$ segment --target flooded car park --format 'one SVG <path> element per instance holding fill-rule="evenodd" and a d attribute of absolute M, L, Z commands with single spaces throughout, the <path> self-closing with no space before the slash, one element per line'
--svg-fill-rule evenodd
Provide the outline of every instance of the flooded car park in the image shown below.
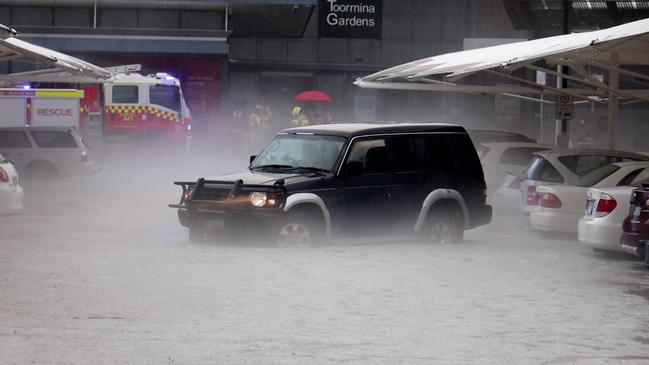
<path fill-rule="evenodd" d="M 607 361 L 641 364 L 649 360 L 646 309 L 649 292 L 646 269 L 642 262 L 599 254 L 572 238 L 537 236 L 504 221 L 466 232 L 464 243 L 424 244 L 406 238 L 341 240 L 327 246 L 304 249 L 280 249 L 270 243 L 222 242 L 191 243 L 166 202 L 178 195 L 169 181 L 204 171 L 205 166 L 216 166 L 214 173 L 227 172 L 232 166 L 216 159 L 181 165 L 180 159 L 166 158 L 155 161 L 132 154 L 129 163 L 122 163 L 125 151 L 117 150 L 98 156 L 103 170 L 99 174 L 26 185 L 25 208 L 20 214 L 1 218 L 2 243 L 0 247 L 0 329 L 3 339 L 0 350 L 6 363 L 75 363 L 79 362 L 134 363 L 303 363 L 307 362 L 356 363 L 504 363 L 513 361 L 532 363 L 596 363 Z"/>

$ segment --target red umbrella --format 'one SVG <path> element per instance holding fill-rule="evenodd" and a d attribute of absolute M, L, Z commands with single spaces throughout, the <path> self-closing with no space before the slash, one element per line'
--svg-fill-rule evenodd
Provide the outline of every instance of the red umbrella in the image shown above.
<path fill-rule="evenodd" d="M 325 93 L 318 91 L 312 90 L 308 91 L 302 92 L 296 95 L 293 99 L 294 101 L 305 102 L 314 102 L 327 103 L 331 103 L 332 101 L 331 97 Z"/>

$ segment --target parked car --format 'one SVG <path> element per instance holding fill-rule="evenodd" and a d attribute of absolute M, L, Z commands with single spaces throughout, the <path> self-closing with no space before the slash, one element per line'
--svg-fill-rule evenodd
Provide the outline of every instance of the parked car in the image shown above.
<path fill-rule="evenodd" d="M 649 161 L 635 161 L 610 164 L 590 172 L 576 180 L 573 185 L 560 184 L 547 186 L 541 185 L 537 186 L 535 194 L 537 201 L 536 208 L 530 212 L 530 227 L 537 230 L 577 234 L 579 220 L 584 214 L 584 204 L 589 187 L 605 187 L 629 185 L 638 174 L 649 166 Z"/>
<path fill-rule="evenodd" d="M 583 149 L 554 149 L 535 153 L 536 156 L 521 179 L 516 212 L 527 218 L 530 212 L 536 208 L 539 200 L 536 194 L 536 186 L 541 185 L 567 184 L 572 185 L 581 177 L 592 171 L 609 164 L 618 162 L 645 161 L 649 160 L 649 156 L 631 152 L 607 150 Z M 494 204 L 500 204 L 496 200 Z"/>
<path fill-rule="evenodd" d="M 19 175 L 12 162 L 7 160 L 0 153 L 0 214 L 4 215 L 16 213 L 23 209 L 23 197 L 24 195 L 22 187 L 20 183 Z"/>
<path fill-rule="evenodd" d="M 487 202 L 490 203 L 493 199 L 496 190 L 497 190 L 506 174 L 518 175 L 525 171 L 534 157 L 535 152 L 551 149 L 553 147 L 529 142 L 497 142 L 495 143 L 483 143 L 478 146 L 478 153 L 483 169 L 487 186 Z"/>
<path fill-rule="evenodd" d="M 536 143 L 535 140 L 524 135 L 518 133 L 502 131 L 492 130 L 487 130 L 471 129 L 467 131 L 474 145 L 477 149 L 480 144 L 488 143 L 509 142 L 519 142 Z"/>
<path fill-rule="evenodd" d="M 622 226 L 622 233 L 620 241 L 621 249 L 625 252 L 632 254 L 644 259 L 645 263 L 649 266 L 649 249 L 648 245 L 649 239 L 649 183 L 643 183 L 640 188 L 634 189 L 630 198 L 630 204 L 628 214 L 624 220 Z"/>
<path fill-rule="evenodd" d="M 211 227 L 216 227 L 217 234 L 225 232 L 240 234 L 250 233 L 276 241 L 279 246 L 304 247 L 327 238 L 380 236 L 411 233 L 430 241 L 451 242 L 462 240 L 464 230 L 490 223 L 491 207 L 485 203 L 485 184 L 483 172 L 476 152 L 464 128 L 455 124 L 344 124 L 318 125 L 287 129 L 278 134 L 251 163 L 246 171 L 209 179 L 203 178 L 190 182 L 174 182 L 184 189 L 179 203 L 169 205 L 178 209 L 179 222 L 189 229 L 189 240 L 203 240 Z"/>
<path fill-rule="evenodd" d="M 93 160 L 89 151 L 78 132 L 74 128 L 56 127 L 18 127 L 14 128 L 0 128 L 0 152 L 8 159 L 12 160 L 21 176 L 27 179 L 49 179 L 59 177 L 93 173 L 100 171 Z"/>
<path fill-rule="evenodd" d="M 578 239 L 595 249 L 611 251 L 621 251 L 620 240 L 623 222 L 629 213 L 630 202 L 630 198 L 634 189 L 642 186 L 642 183 L 649 183 L 649 168 L 646 168 L 636 175 L 631 182 L 624 181 L 613 187 L 590 188 L 587 193 L 585 215 L 579 220 L 578 229 Z"/>

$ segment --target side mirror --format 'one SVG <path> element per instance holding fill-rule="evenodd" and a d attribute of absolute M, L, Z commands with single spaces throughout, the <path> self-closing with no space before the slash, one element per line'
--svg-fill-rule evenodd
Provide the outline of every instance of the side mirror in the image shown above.
<path fill-rule="evenodd" d="M 252 163 L 257 156 L 258 155 L 251 155 L 249 159 L 249 163 L 252 164 Z"/>

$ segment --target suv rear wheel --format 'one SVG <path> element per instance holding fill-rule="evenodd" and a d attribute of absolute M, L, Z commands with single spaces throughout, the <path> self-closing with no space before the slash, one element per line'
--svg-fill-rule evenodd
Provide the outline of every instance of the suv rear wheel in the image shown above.
<path fill-rule="evenodd" d="M 464 233 L 463 224 L 463 219 L 457 209 L 436 209 L 430 213 L 425 227 L 423 232 L 426 236 L 422 237 L 428 242 L 433 243 L 457 243 L 462 242 Z"/>

